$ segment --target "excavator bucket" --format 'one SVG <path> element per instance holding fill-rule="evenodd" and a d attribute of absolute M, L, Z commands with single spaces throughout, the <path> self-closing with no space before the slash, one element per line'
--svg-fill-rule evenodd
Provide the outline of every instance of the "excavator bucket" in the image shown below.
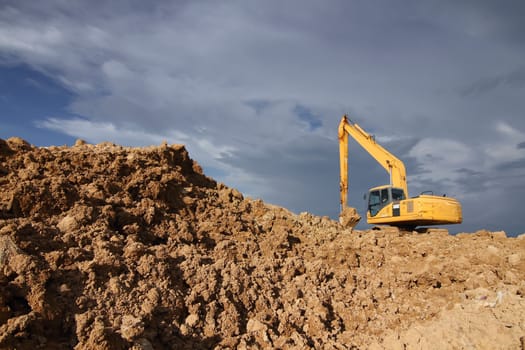
<path fill-rule="evenodd" d="M 347 207 L 342 210 L 339 217 L 339 220 L 343 227 L 350 228 L 354 228 L 359 222 L 361 218 L 362 217 L 358 214 L 356 209 L 352 207 Z"/>

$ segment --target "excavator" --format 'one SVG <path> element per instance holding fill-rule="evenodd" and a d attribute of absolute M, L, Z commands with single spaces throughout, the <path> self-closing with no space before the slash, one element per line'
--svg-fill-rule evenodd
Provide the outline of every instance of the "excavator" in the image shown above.
<path fill-rule="evenodd" d="M 454 198 L 424 193 L 414 197 L 409 197 L 404 163 L 376 142 L 375 138 L 362 129 L 359 125 L 351 121 L 344 114 L 339 125 L 338 132 L 340 155 L 340 190 L 341 212 L 340 219 L 342 224 L 351 208 L 356 216 L 355 209 L 348 207 L 347 203 L 348 189 L 348 134 L 373 157 L 388 173 L 390 178 L 390 184 L 371 188 L 368 193 L 367 220 L 369 224 L 394 226 L 406 230 L 412 230 L 419 226 L 426 226 L 450 224 L 458 224 L 462 222 L 462 215 L 461 204 Z M 349 226 L 355 226 L 360 216 L 356 217 Z"/>

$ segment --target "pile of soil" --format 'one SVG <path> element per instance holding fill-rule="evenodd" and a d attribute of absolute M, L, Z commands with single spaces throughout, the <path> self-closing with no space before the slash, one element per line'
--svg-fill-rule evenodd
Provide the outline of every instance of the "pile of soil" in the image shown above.
<path fill-rule="evenodd" d="M 504 232 L 480 232 L 450 236 L 446 232 L 408 233 L 386 228 L 366 231 L 351 230 L 328 218 L 304 213 L 297 215 L 287 210 L 245 197 L 238 191 L 206 177 L 181 144 L 144 148 L 127 148 L 108 143 L 92 145 L 79 141 L 72 147 L 37 148 L 16 137 L 0 143 L 0 349 L 218 349 L 315 348 L 322 349 L 380 348 L 523 348 L 525 333 L 525 236 L 507 238 Z"/>

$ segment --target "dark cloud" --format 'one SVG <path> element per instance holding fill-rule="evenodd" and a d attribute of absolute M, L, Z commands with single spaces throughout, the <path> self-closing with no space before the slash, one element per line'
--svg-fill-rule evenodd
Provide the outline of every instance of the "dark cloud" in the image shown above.
<path fill-rule="evenodd" d="M 272 102 L 262 99 L 254 99 L 243 102 L 249 107 L 253 108 L 256 114 L 259 114 L 271 105 Z"/>
<path fill-rule="evenodd" d="M 495 89 L 499 86 L 503 84 L 505 78 L 501 77 L 493 77 L 491 78 L 484 78 L 477 81 L 466 87 L 461 90 L 461 96 L 466 97 L 474 95 L 479 95 L 488 91 Z"/>
<path fill-rule="evenodd" d="M 321 215 L 337 216 L 338 210 L 338 185 L 339 181 L 337 144 L 334 140 L 313 136 L 305 136 L 287 144 L 265 145 L 263 149 L 245 149 L 222 159 L 223 161 L 235 167 L 244 169 L 263 178 L 268 187 L 265 196 L 266 201 L 285 206 L 297 212 L 302 211 L 309 211 Z"/>
<path fill-rule="evenodd" d="M 525 31 L 525 23 L 523 19 L 525 15 L 525 3 L 520 0 L 490 1 L 492 0 L 464 0 L 460 1 L 448 0 L 435 0 L 422 3 L 427 4 L 432 4 L 431 7 L 435 10 L 447 15 L 448 20 L 464 28 L 469 35 L 476 37 L 501 40 L 515 44 L 523 47 L 523 34 Z"/>
<path fill-rule="evenodd" d="M 502 171 L 506 170 L 515 169 L 525 169 L 525 158 L 520 159 L 509 162 L 505 162 L 501 164 L 499 164 L 498 169 Z"/>
<path fill-rule="evenodd" d="M 484 175 L 483 174 L 483 173 L 479 171 L 474 170 L 465 168 L 461 168 L 456 170 L 457 173 L 463 174 L 469 177 L 478 176 Z"/>
<path fill-rule="evenodd" d="M 460 92 L 461 96 L 466 97 L 475 96 L 483 94 L 491 91 L 500 87 L 507 87 L 516 89 L 520 89 L 525 87 L 525 67 L 507 74 L 499 76 L 489 77 L 482 78 L 471 84 L 463 88 Z"/>
<path fill-rule="evenodd" d="M 499 186 L 493 186 L 484 190 L 484 196 L 479 196 L 473 195 L 462 199 L 463 213 L 463 223 L 460 227 L 455 227 L 453 232 L 457 232 L 458 228 L 464 232 L 472 232 L 483 229 L 495 231 L 504 230 L 510 236 L 515 236 L 525 233 L 525 229 L 522 216 L 523 200 L 525 197 L 525 186 L 513 186 L 509 189 Z"/>
<path fill-rule="evenodd" d="M 517 145 L 518 150 L 519 149 L 525 149 L 525 141 L 520 143 Z"/>
<path fill-rule="evenodd" d="M 182 10 L 191 1 L 185 0 L 179 0 L 175 2 L 166 2 L 162 1 L 154 2 L 148 2 L 137 0 L 118 0 L 109 2 L 102 0 L 79 1 L 74 3 L 58 0 L 50 0 L 45 4 L 41 2 L 22 2 L 14 0 L 3 0 L 0 6 L 4 11 L 17 12 L 23 12 L 25 16 L 51 16 L 55 18 L 60 17 L 78 20 L 85 19 L 92 23 L 96 19 L 103 21 L 114 17 L 114 11 L 118 11 L 120 15 L 135 14 L 139 15 L 160 14 L 164 11 Z"/>
<path fill-rule="evenodd" d="M 463 192 L 468 194 L 473 193 L 481 193 L 487 190 L 491 182 L 491 178 L 484 173 L 473 169 L 462 168 L 455 171 L 461 175 L 461 176 L 455 180 L 459 184 L 463 190 Z"/>
<path fill-rule="evenodd" d="M 309 109 L 304 106 L 300 105 L 296 105 L 293 110 L 293 111 L 299 118 L 299 119 L 307 124 L 310 131 L 314 131 L 322 127 L 323 123 L 319 116 L 314 115 L 314 113 Z"/>
<path fill-rule="evenodd" d="M 400 158 L 405 159 L 405 162 L 408 162 L 407 158 L 409 158 L 409 152 L 422 140 L 417 137 L 409 137 L 409 135 L 405 135 L 408 136 L 397 140 L 384 143 L 384 147 L 394 154 Z M 407 168 L 409 166 L 406 164 Z"/>
<path fill-rule="evenodd" d="M 517 88 L 521 88 L 525 87 L 525 68 L 522 68 L 522 69 L 514 71 L 507 76 L 506 79 L 505 83 L 507 83 L 510 87 Z"/>

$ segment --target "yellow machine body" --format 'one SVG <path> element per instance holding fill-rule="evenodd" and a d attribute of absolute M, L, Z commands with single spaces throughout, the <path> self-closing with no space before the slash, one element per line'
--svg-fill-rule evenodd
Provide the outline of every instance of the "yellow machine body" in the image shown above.
<path fill-rule="evenodd" d="M 423 194 L 412 198 L 387 201 L 382 204 L 380 200 L 378 204 L 370 200 L 375 197 L 375 193 L 379 192 L 379 199 L 381 199 L 381 192 L 390 190 L 391 186 L 387 185 L 374 188 L 369 191 L 368 199 L 367 222 L 370 224 L 386 224 L 394 226 L 407 227 L 453 224 L 461 223 L 462 219 L 461 205 L 455 198 Z"/>

